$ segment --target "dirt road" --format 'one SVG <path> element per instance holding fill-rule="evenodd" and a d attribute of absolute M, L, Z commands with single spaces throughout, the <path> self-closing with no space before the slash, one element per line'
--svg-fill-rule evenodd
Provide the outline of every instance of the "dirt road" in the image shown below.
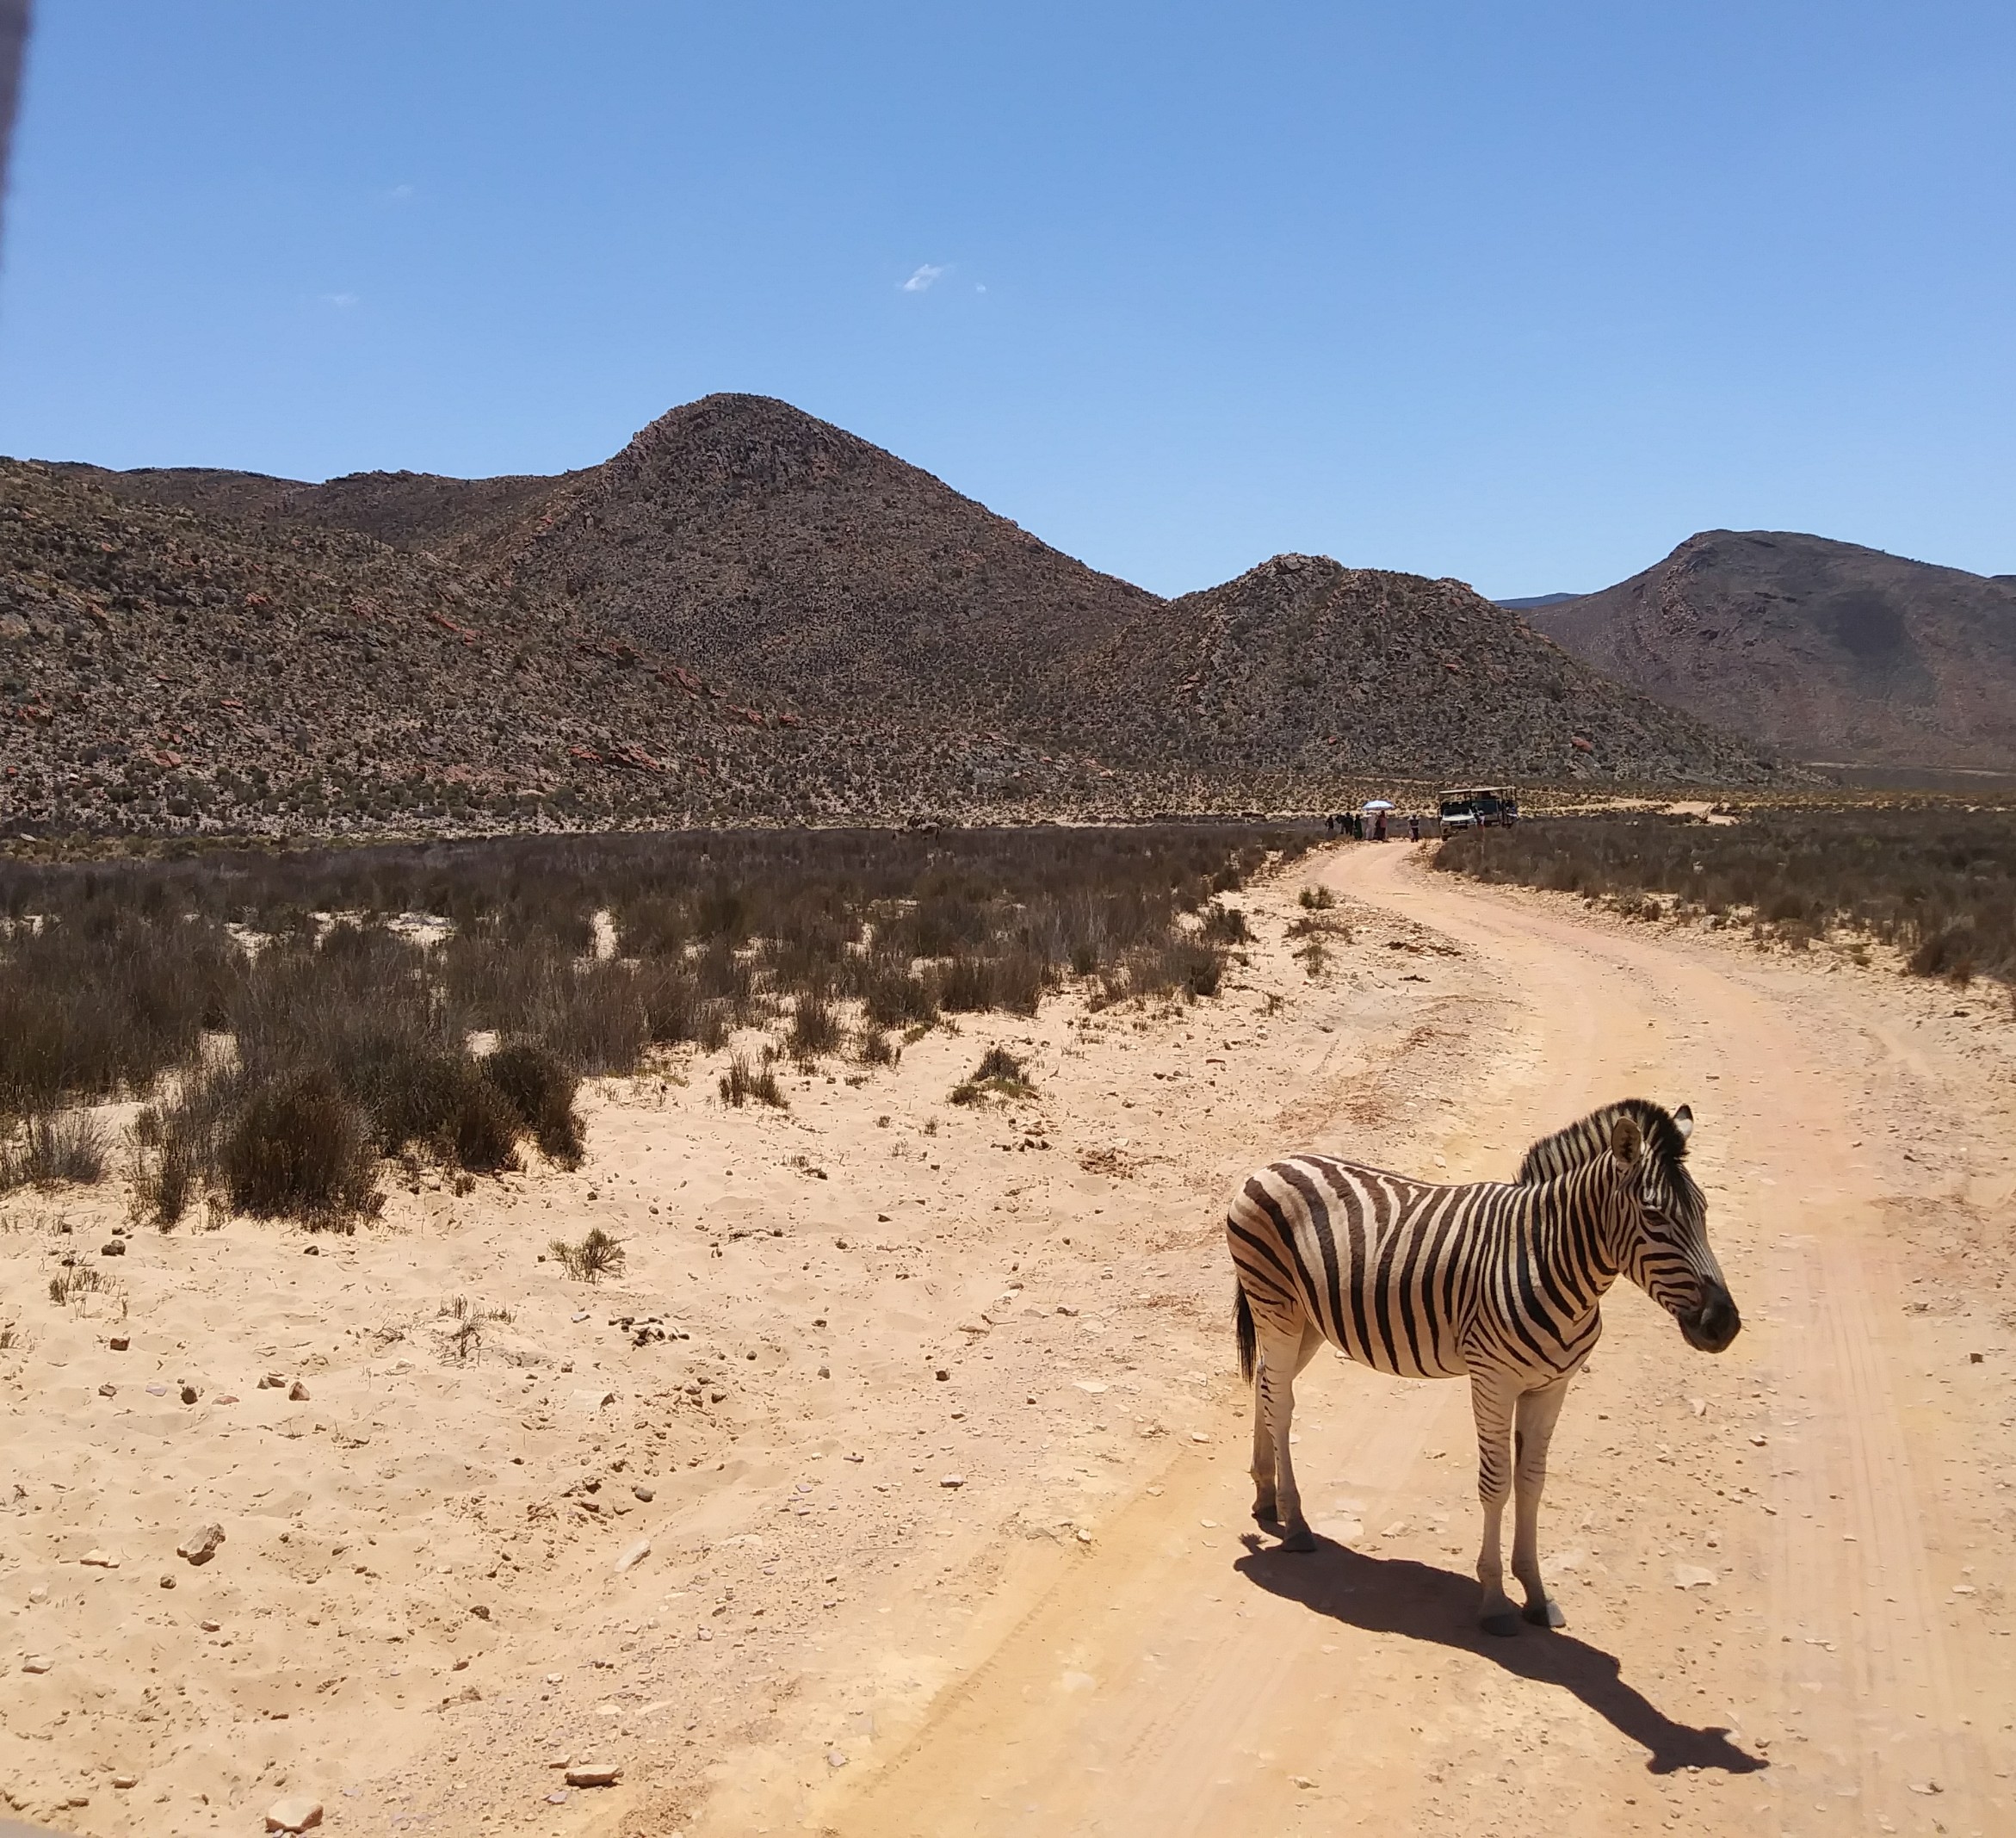
<path fill-rule="evenodd" d="M 990 1640 L 897 1754 L 798 1803 L 794 1823 L 856 1838 L 977 1834 L 1490 1833 L 1531 1827 L 1586 1832 L 2016 1831 L 2016 1667 L 2010 1596 L 2012 1340 L 2005 1292 L 2010 1197 L 2007 1087 L 1992 1082 L 1942 995 L 1747 958 L 1726 946 L 1589 921 L 1561 904 L 1421 873 L 1413 851 L 1357 847 L 1322 869 L 1339 893 L 1432 928 L 1462 949 L 1477 1026 L 1434 1082 L 1408 1091 L 1413 1166 L 1503 1177 L 1524 1140 L 1604 1100 L 1635 1092 L 1696 1108 L 1695 1161 L 1747 1332 L 1719 1360 L 1694 1353 L 1642 1297 L 1619 1287 L 1604 1342 L 1562 1416 L 1542 1541 L 1569 1629 L 1496 1642 L 1473 1632 L 1474 1462 L 1465 1387 L 1384 1380 L 1326 1356 L 1302 1387 L 1296 1464 L 1323 1542 L 1314 1556 L 1276 1555 L 1249 1527 L 1240 1405 L 1223 1392 L 1208 1447 L 1186 1445 L 1074 1562 L 1010 1578 L 989 1607 Z M 1397 1132 L 1352 1111 L 1342 1086 L 1305 1090 L 1290 1107 L 1307 1145 L 1349 1152 Z"/>

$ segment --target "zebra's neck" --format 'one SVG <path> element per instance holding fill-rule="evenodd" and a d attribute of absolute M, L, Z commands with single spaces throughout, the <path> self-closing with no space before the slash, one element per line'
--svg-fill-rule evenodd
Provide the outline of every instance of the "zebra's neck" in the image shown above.
<path fill-rule="evenodd" d="M 1622 1211 L 1616 1204 L 1614 1172 L 1600 1162 L 1577 1167 L 1532 1189 L 1534 1203 L 1531 1234 L 1535 1253 L 1566 1295 L 1592 1309 L 1621 1273 L 1626 1262 L 1624 1246 L 1620 1242 Z"/>

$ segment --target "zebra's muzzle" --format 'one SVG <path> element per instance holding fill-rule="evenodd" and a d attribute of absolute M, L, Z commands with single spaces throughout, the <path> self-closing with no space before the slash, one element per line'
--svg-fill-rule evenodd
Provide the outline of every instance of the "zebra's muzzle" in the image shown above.
<path fill-rule="evenodd" d="M 1741 1327 L 1741 1315 L 1726 1289 L 1718 1283 L 1709 1281 L 1703 1284 L 1703 1298 L 1698 1307 L 1691 1312 L 1677 1315 L 1685 1340 L 1695 1350 L 1719 1353 L 1735 1340 Z"/>

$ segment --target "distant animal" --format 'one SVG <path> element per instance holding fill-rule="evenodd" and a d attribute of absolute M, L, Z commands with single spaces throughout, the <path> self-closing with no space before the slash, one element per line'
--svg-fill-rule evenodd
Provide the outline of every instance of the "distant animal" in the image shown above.
<path fill-rule="evenodd" d="M 1603 1107 L 1529 1148 L 1514 1183 L 1432 1184 L 1328 1156 L 1297 1155 L 1259 1169 L 1242 1185 L 1226 1224 L 1237 1281 L 1235 1319 L 1242 1373 L 1254 1382 L 1253 1517 L 1295 1552 L 1314 1550 L 1290 1461 L 1294 1379 L 1326 1340 L 1357 1362 L 1399 1377 L 1470 1378 L 1484 1529 L 1477 1565 L 1481 1625 L 1493 1635 L 1515 1635 L 1521 1618 L 1504 1591 L 1500 1537 L 1503 1507 L 1517 1495 L 1512 1569 L 1524 1589 L 1525 1621 L 1560 1628 L 1566 1618 L 1546 1594 L 1537 1554 L 1537 1520 L 1550 1438 L 1570 1383 L 1598 1343 L 1601 1299 L 1618 1274 L 1628 1276 L 1674 1317 L 1691 1347 L 1719 1353 L 1736 1338 L 1741 1321 L 1706 1235 L 1704 1197 L 1685 1165 L 1693 1114 L 1634 1098 Z"/>

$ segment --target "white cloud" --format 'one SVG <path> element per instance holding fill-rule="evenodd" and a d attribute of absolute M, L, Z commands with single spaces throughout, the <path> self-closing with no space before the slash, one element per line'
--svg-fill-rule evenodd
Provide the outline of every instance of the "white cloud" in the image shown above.
<path fill-rule="evenodd" d="M 325 304 L 338 310 L 349 310 L 359 303 L 360 296 L 355 293 L 347 291 L 326 294 L 322 297 Z"/>
<path fill-rule="evenodd" d="M 931 288 L 947 271 L 945 265 L 927 263 L 918 266 L 908 279 L 900 284 L 900 290 L 913 293 L 921 293 Z"/>
<path fill-rule="evenodd" d="M 415 187 L 411 183 L 400 183 L 390 189 L 387 196 L 393 201 L 403 201 L 410 198 L 415 195 Z"/>

